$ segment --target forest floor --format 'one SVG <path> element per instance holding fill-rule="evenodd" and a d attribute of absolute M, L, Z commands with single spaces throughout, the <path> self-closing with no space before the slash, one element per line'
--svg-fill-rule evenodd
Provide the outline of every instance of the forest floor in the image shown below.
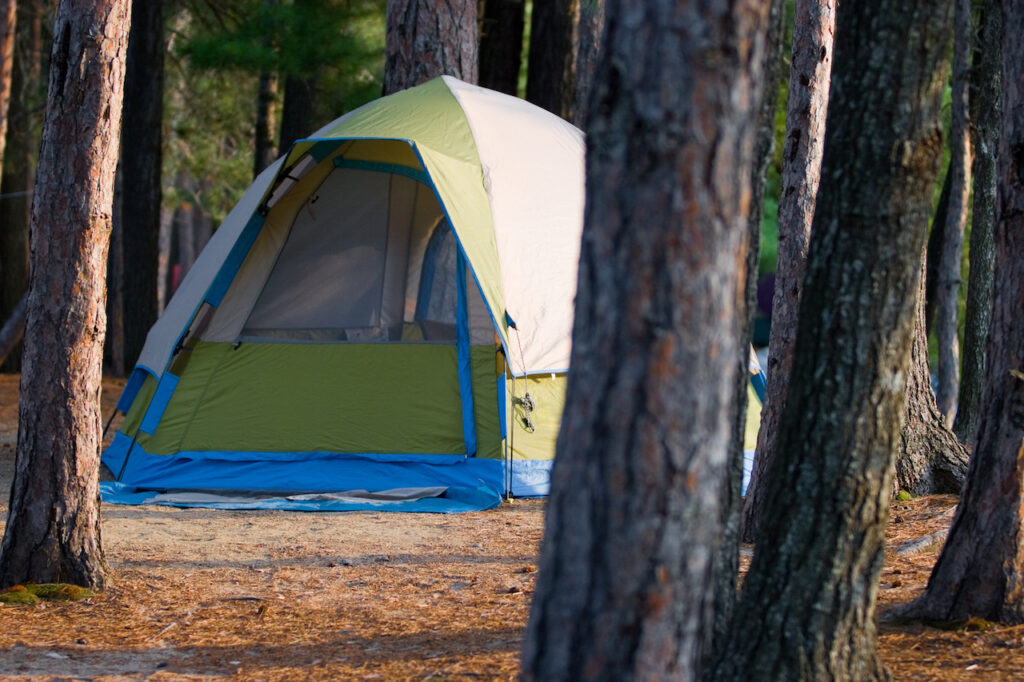
<path fill-rule="evenodd" d="M 97 596 L 71 603 L 46 602 L 35 606 L 0 606 L 0 679 L 204 680 L 217 678 L 280 680 L 512 680 L 517 674 L 519 653 L 533 587 L 544 512 L 543 501 L 518 501 L 490 511 L 455 515 L 204 510 L 103 505 L 103 541 L 114 584 Z M 945 495 L 894 503 L 880 593 L 880 650 L 895 680 L 1019 680 L 1024 670 L 1024 628 L 976 622 L 944 628 L 886 622 L 885 612 L 921 593 L 938 552 L 938 543 L 901 555 L 895 549 L 948 528 L 956 499 Z M 16 433 L 17 376 L 0 375 L 0 492 L 10 489 Z M 111 380 L 104 387 L 104 415 L 109 414 L 121 385 Z M 7 494 L 1 494 L 0 519 L 6 516 Z"/>

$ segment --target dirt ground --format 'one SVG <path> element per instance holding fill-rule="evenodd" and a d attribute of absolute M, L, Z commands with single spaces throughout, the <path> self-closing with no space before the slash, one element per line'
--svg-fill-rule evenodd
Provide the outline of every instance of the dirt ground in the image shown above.
<path fill-rule="evenodd" d="M 533 588 L 544 510 L 542 501 L 518 501 L 491 511 L 447 516 L 426 514 L 250 512 L 103 505 L 103 542 L 115 583 L 100 595 L 80 602 L 0 607 L 0 679 L 200 680 L 226 678 L 252 680 L 511 680 L 517 675 L 519 650 Z M 1012 680 L 1024 676 L 1024 628 L 984 624 L 945 629 L 885 622 L 886 610 L 919 594 L 937 555 L 938 545 L 908 554 L 889 553 L 880 588 L 881 650 L 895 680 Z M 895 503 L 889 535 L 890 549 L 948 527 L 955 497 L 933 497 Z M 10 489 L 16 435 L 17 377 L 0 375 L 0 491 Z M 113 380 L 104 387 L 104 414 L 110 414 L 120 386 Z M 0 518 L 6 515 L 7 495 L 1 495 Z"/>

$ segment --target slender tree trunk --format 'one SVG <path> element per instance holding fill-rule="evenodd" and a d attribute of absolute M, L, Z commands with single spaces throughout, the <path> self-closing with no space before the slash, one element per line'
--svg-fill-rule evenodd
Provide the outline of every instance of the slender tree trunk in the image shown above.
<path fill-rule="evenodd" d="M 0 169 L 3 165 L 6 136 L 8 124 L 8 112 L 10 100 L 12 80 L 12 74 L 16 21 L 16 0 L 0 0 Z"/>
<path fill-rule="evenodd" d="M 952 90 L 952 123 L 950 139 L 952 177 L 937 287 L 935 334 L 938 348 L 938 357 L 936 403 L 947 427 L 953 423 L 959 384 L 959 369 L 958 310 L 964 233 L 968 211 L 968 199 L 970 190 L 971 156 L 969 108 L 969 66 L 972 33 L 971 0 L 956 0 Z"/>
<path fill-rule="evenodd" d="M 0 202 L 0 320 L 7 320 L 24 297 L 28 286 L 28 231 L 35 155 L 39 144 L 36 122 L 39 117 L 34 111 L 41 97 L 36 94 L 44 89 L 40 82 L 41 42 L 41 25 L 39 2 L 35 0 L 18 2 L 17 33 L 14 51 L 10 103 L 0 193 L 5 196 Z M 0 370 L 16 373 L 20 368 L 20 345 L 9 349 L 6 361 L 0 362 Z"/>
<path fill-rule="evenodd" d="M 721 540 L 716 554 L 715 577 L 715 613 L 713 650 L 723 647 L 735 605 L 739 566 L 739 547 L 742 500 L 743 463 L 748 402 L 749 369 L 762 223 L 768 171 L 773 155 L 775 143 L 775 116 L 778 100 L 779 86 L 783 79 L 784 1 L 773 0 L 768 4 L 765 46 L 758 71 L 762 74 L 761 98 L 756 104 L 757 113 L 754 155 L 751 171 L 751 200 L 747 220 L 746 261 L 741 271 L 740 341 L 737 362 L 733 432 L 730 453 L 728 483 L 724 497 Z"/>
<path fill-rule="evenodd" d="M 945 230 L 953 182 L 952 159 L 946 169 L 942 186 L 932 222 L 927 245 L 926 260 L 926 278 L 925 311 L 926 337 L 930 337 L 934 328 L 937 303 L 938 281 L 940 277 L 940 267 L 941 255 L 944 248 Z"/>
<path fill-rule="evenodd" d="M 517 95 L 522 52 L 525 9 L 525 0 L 482 0 L 483 14 L 480 21 L 481 31 L 479 49 L 479 85 L 511 95 Z"/>
<path fill-rule="evenodd" d="M 547 0 L 534 2 L 532 10 L 526 93 L 527 100 L 570 121 L 574 118 L 576 75 L 577 29 L 580 12 L 580 0 Z"/>
<path fill-rule="evenodd" d="M 277 74 L 266 71 L 261 71 L 258 79 L 257 102 L 257 112 L 255 122 L 253 174 L 254 179 L 275 160 L 276 150 L 274 143 L 274 111 L 277 94 Z M 269 22 L 271 9 L 278 4 L 280 0 L 263 0 L 263 8 L 265 20 Z M 264 49 L 272 49 L 269 36 L 272 26 L 266 25 L 267 37 L 264 41 Z"/>
<path fill-rule="evenodd" d="M 966 479 L 969 455 L 966 449 L 947 426 L 937 408 L 931 384 L 928 357 L 928 344 L 925 328 L 925 310 L 924 257 L 922 257 L 922 281 L 918 289 L 914 334 L 907 388 L 904 417 L 896 459 L 894 492 L 905 490 L 916 495 L 933 494 L 959 494 Z"/>
<path fill-rule="evenodd" d="M 122 209 L 123 181 L 122 169 L 120 164 L 115 174 L 115 180 L 111 221 L 112 226 L 107 267 L 107 297 L 106 306 L 107 326 L 105 339 L 104 360 L 109 372 L 118 377 L 125 377 L 126 371 L 124 332 L 124 255 L 123 238 L 124 226 Z"/>
<path fill-rule="evenodd" d="M 991 312 L 994 248 L 993 239 L 996 205 L 996 151 L 998 147 L 1001 112 L 1000 94 L 1002 77 L 1001 52 L 993 48 L 1002 42 L 1002 19 L 997 0 L 984 0 L 981 13 L 981 31 L 971 76 L 971 99 L 974 110 L 974 199 L 969 253 L 970 265 L 965 317 L 961 380 L 954 431 L 962 442 L 973 444 L 981 409 L 981 393 L 985 363 L 985 346 Z"/>
<path fill-rule="evenodd" d="M 590 101 L 593 79 L 602 42 L 605 17 L 605 0 L 579 0 L 579 14 L 576 65 L 575 101 L 573 109 L 572 123 L 584 129 L 590 108 Z"/>
<path fill-rule="evenodd" d="M 800 296 L 820 175 L 831 74 L 836 0 L 796 0 L 795 5 L 786 130 L 781 183 L 782 187 L 778 213 L 778 254 L 767 367 L 766 399 L 762 409 L 756 456 L 743 507 L 742 540 L 753 543 L 757 536 L 764 496 L 763 483 L 768 469 L 776 454 L 779 423 L 785 401 L 793 359 Z"/>
<path fill-rule="evenodd" d="M 606 54 L 599 62 L 589 129 L 587 205 L 574 330 L 573 363 L 554 472 L 538 581 L 523 652 L 524 680 L 698 679 L 712 631 L 714 552 L 719 545 L 737 381 L 744 253 L 766 8 L 753 0 L 732 3 L 612 0 L 607 6 Z M 708 49 L 719 58 L 705 59 Z"/>
<path fill-rule="evenodd" d="M 254 178 L 273 162 L 276 152 L 273 133 L 274 125 L 274 108 L 277 92 L 277 75 L 267 72 L 261 72 L 259 76 L 258 90 L 257 113 L 255 124 L 254 161 L 253 174 Z"/>
<path fill-rule="evenodd" d="M 478 45 L 477 0 L 387 0 L 386 56 L 383 93 L 387 95 L 414 86 L 441 75 L 450 75 L 469 83 L 476 83 L 478 79 Z"/>
<path fill-rule="evenodd" d="M 31 276 L 21 387 L 15 473 L 0 557 L 0 587 L 23 582 L 69 582 L 89 586 L 103 586 L 107 579 L 100 538 L 98 486 L 101 364 L 105 323 L 104 292 L 113 185 L 119 139 L 130 4 L 128 0 L 95 0 L 92 4 L 61 0 L 55 21 L 47 109 L 32 213 Z"/>
<path fill-rule="evenodd" d="M 317 92 L 317 84 L 315 78 L 304 78 L 297 76 L 290 75 L 286 77 L 281 121 L 279 150 L 283 155 L 292 145 L 296 140 L 301 139 L 312 133 L 315 127 L 313 116 Z"/>
<path fill-rule="evenodd" d="M 896 447 L 900 431 L 920 263 L 942 142 L 940 119 L 943 63 L 952 19 L 952 2 L 891 0 L 877 3 L 840 3 L 837 9 L 836 45 L 822 171 L 800 308 L 791 379 L 780 426 L 775 464 L 770 468 L 760 533 L 725 653 L 717 660 L 716 680 L 879 679 L 888 678 L 877 652 L 874 612 Z"/>
<path fill-rule="evenodd" d="M 133 366 L 157 317 L 157 272 L 159 219 L 162 196 L 161 182 L 164 62 L 165 50 L 163 0 L 139 0 L 133 4 L 125 81 L 124 116 L 121 151 L 122 191 L 121 195 L 123 286 L 124 357 L 128 367 Z"/>
<path fill-rule="evenodd" d="M 27 304 L 27 296 L 26 294 L 8 317 L 4 318 L 3 324 L 0 328 L 0 364 L 4 361 L 8 355 L 20 341 L 24 333 Z"/>
<path fill-rule="evenodd" d="M 1024 6 L 1014 0 L 1002 1 L 1004 28 L 1003 49 L 1003 124 L 999 158 L 999 202 L 995 236 L 994 302 L 987 351 L 987 362 L 977 443 L 970 464 L 968 478 L 947 540 L 924 594 L 906 610 L 907 615 L 943 619 L 960 619 L 972 616 L 1005 622 L 1024 623 L 1024 544 L 1021 540 L 1021 519 L 1024 515 L 1024 377 L 1024 325 L 1020 324 L 1024 301 L 1024 77 Z"/>

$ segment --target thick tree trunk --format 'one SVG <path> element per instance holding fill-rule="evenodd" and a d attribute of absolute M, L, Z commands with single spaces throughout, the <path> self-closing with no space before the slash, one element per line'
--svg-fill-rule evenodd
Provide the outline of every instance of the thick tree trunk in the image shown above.
<path fill-rule="evenodd" d="M 133 366 L 140 354 L 148 333 L 157 318 L 157 271 L 159 223 L 162 193 L 161 183 L 164 63 L 164 17 L 162 0 L 139 0 L 132 6 L 132 23 L 127 57 L 121 154 L 121 232 L 123 275 L 122 287 L 125 361 L 128 367 Z"/>
<path fill-rule="evenodd" d="M 756 103 L 757 115 L 754 154 L 751 171 L 751 199 L 747 220 L 746 261 L 741 271 L 740 345 L 737 361 L 733 432 L 730 453 L 728 483 L 723 501 L 723 511 L 721 541 L 716 554 L 715 577 L 714 650 L 724 645 L 735 605 L 739 566 L 739 553 L 743 468 L 749 381 L 750 347 L 753 334 L 753 317 L 757 284 L 761 229 L 768 172 L 775 144 L 775 118 L 779 87 L 783 77 L 784 1 L 773 0 L 768 4 L 765 46 L 758 71 L 762 74 L 761 100 Z"/>
<path fill-rule="evenodd" d="M 720 537 L 737 380 L 745 234 L 756 120 L 766 9 L 753 0 L 732 3 L 614 0 L 607 5 L 606 55 L 600 60 L 588 139 L 587 205 L 574 329 L 573 364 L 552 484 L 538 583 L 523 651 L 524 680 L 700 679 L 700 662 L 711 641 L 714 556 Z"/>
<path fill-rule="evenodd" d="M 105 323 L 104 286 L 114 174 L 117 158 L 130 8 L 129 0 L 97 0 L 88 4 L 62 0 L 57 11 L 51 56 L 48 100 L 32 214 L 31 275 L 21 387 L 15 472 L 6 527 L 0 552 L 0 587 L 23 582 L 69 582 L 89 586 L 103 586 L 107 579 L 100 538 L 98 486 L 101 364 Z"/>
<path fill-rule="evenodd" d="M 801 303 L 791 379 L 779 431 L 776 460 L 769 473 L 759 539 L 733 624 L 730 646 L 717 662 L 716 679 L 835 679 L 882 680 L 887 676 L 877 653 L 874 614 L 896 445 L 899 437 L 920 263 L 943 136 L 939 119 L 943 65 L 952 17 L 952 2 L 892 0 L 878 3 L 843 3 L 838 6 L 835 53 L 822 171 Z"/>
<path fill-rule="evenodd" d="M 980 21 L 981 25 L 980 36 L 971 76 L 972 82 L 971 99 L 974 110 L 974 198 L 969 252 L 970 264 L 965 317 L 961 383 L 953 429 L 961 441 L 973 445 L 981 409 L 981 394 L 985 365 L 985 347 L 991 312 L 994 248 L 993 240 L 996 206 L 996 153 L 999 143 L 1001 108 L 1000 94 L 1002 77 L 1001 52 L 994 48 L 1002 43 L 1002 19 L 997 0 L 984 0 Z"/>
<path fill-rule="evenodd" d="M 514 96 L 517 95 L 522 52 L 523 34 L 525 23 L 525 0 L 482 0 L 483 14 L 480 23 L 481 31 L 479 49 L 479 85 Z"/>
<path fill-rule="evenodd" d="M 476 83 L 478 79 L 478 45 L 477 0 L 387 0 L 386 56 L 383 94 L 387 95 L 414 86 L 441 75 L 450 75 L 470 83 Z"/>
<path fill-rule="evenodd" d="M 574 118 L 576 74 L 577 28 L 580 10 L 580 0 L 546 0 L 533 3 L 532 11 L 526 93 L 527 100 L 570 121 Z"/>
<path fill-rule="evenodd" d="M 0 193 L 5 196 L 0 202 L 0 320 L 9 318 L 28 290 L 28 233 L 33 175 L 39 140 L 35 123 L 39 117 L 34 111 L 42 97 L 36 94 L 44 89 L 40 83 L 41 23 L 38 1 L 23 2 L 18 5 L 17 30 L 11 80 L 11 94 Z M 20 345 L 10 349 L 7 360 L 0 363 L 2 371 L 16 372 L 20 370 Z"/>
<path fill-rule="evenodd" d="M 946 425 L 937 408 L 931 385 L 928 358 L 928 343 L 925 331 L 925 294 L 923 278 L 924 265 L 922 261 L 922 282 L 918 289 L 915 325 L 910 367 L 908 375 L 904 417 L 895 466 L 894 492 L 905 490 L 916 495 L 933 494 L 959 494 L 966 479 L 969 456 L 967 450 Z"/>
<path fill-rule="evenodd" d="M 956 0 L 952 90 L 952 120 L 950 140 L 951 157 L 950 162 L 951 184 L 937 283 L 935 333 L 938 349 L 938 355 L 936 403 L 946 425 L 952 426 L 959 384 L 959 359 L 958 314 L 964 230 L 966 225 L 970 188 L 971 156 L 969 106 L 969 67 L 972 31 L 971 0 Z"/>
<path fill-rule="evenodd" d="M 1024 327 L 1021 323 L 1021 312 L 1024 308 L 1024 77 L 1024 6 L 1015 0 L 1003 0 L 1004 37 L 1002 42 L 1004 83 L 1002 137 L 999 156 L 999 204 L 995 235 L 995 287 L 981 417 L 967 481 L 950 532 L 924 594 L 906 610 L 906 614 L 939 619 L 960 619 L 972 616 L 1011 623 L 1024 623 L 1024 591 L 1020 577 L 1024 574 L 1024 544 L 1021 540 L 1021 519 L 1024 515 L 1024 378 Z"/>
<path fill-rule="evenodd" d="M 835 0 L 796 0 L 795 7 L 786 127 L 778 218 L 778 259 L 773 300 L 765 402 L 763 406 L 755 460 L 743 507 L 742 538 L 744 542 L 755 542 L 763 506 L 763 481 L 776 452 L 778 430 L 792 366 L 800 296 L 820 175 L 831 74 L 835 16 Z"/>
<path fill-rule="evenodd" d="M 585 128 L 589 112 L 593 79 L 601 47 L 605 16 L 605 0 L 579 0 L 579 14 L 576 65 L 575 103 L 573 108 L 572 121 L 578 127 Z"/>

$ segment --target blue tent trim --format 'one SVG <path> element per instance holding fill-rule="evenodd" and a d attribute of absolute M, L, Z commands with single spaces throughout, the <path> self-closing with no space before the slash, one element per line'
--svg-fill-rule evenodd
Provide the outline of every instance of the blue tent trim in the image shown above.
<path fill-rule="evenodd" d="M 215 451 L 183 452 L 173 455 L 156 455 L 146 452 L 142 445 L 120 432 L 102 456 L 103 463 L 114 473 L 124 468 L 118 487 L 107 486 L 104 501 L 128 504 L 148 504 L 136 493 L 171 490 L 211 490 L 277 494 L 312 492 L 340 492 L 348 490 L 384 490 L 419 487 L 448 487 L 443 499 L 476 500 L 474 509 L 487 509 L 500 503 L 504 476 L 504 463 L 500 460 L 483 459 L 458 455 L 417 455 L 358 453 L 354 454 L 315 452 L 291 453 Z M 442 511 L 438 509 L 411 508 L 415 502 L 385 503 L 374 501 L 361 508 L 409 511 Z M 279 502 L 265 507 L 239 507 L 244 508 L 283 508 Z M 432 508 L 443 504 L 417 500 Z M 329 509 L 336 509 L 339 503 L 332 502 Z M 454 508 L 447 511 L 466 511 Z"/>

